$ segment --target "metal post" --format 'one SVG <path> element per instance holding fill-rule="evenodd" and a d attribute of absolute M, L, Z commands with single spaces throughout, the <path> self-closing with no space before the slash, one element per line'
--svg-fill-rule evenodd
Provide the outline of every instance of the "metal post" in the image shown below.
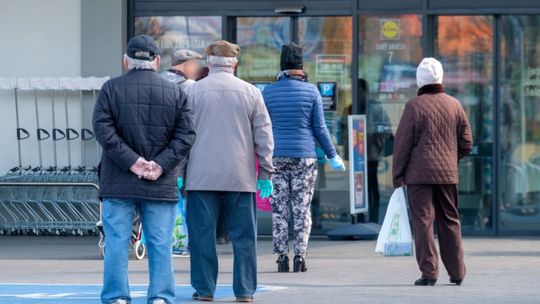
<path fill-rule="evenodd" d="M 67 89 L 64 89 L 64 96 L 65 110 L 66 130 L 67 132 L 69 128 L 69 122 L 68 103 L 68 96 Z M 67 154 L 68 162 L 69 174 L 71 174 L 71 164 L 72 166 L 71 159 L 71 147 L 70 140 L 68 137 L 66 141 L 67 143 L 67 148 L 68 156 Z M 70 133 L 66 132 L 66 136 Z"/>
<path fill-rule="evenodd" d="M 16 119 L 17 135 L 18 155 L 19 172 L 22 174 L 22 161 L 21 144 L 21 140 L 19 137 L 20 124 L 19 117 L 19 113 L 18 94 L 18 90 L 16 87 L 14 90 L 15 103 Z"/>
<path fill-rule="evenodd" d="M 55 137 L 54 139 L 54 134 L 56 129 L 55 112 L 55 102 L 54 89 L 52 89 L 51 92 L 51 97 L 52 105 L 51 109 L 52 119 L 52 123 L 53 141 L 54 161 L 54 166 L 56 170 L 57 168 L 57 145 Z"/>
<path fill-rule="evenodd" d="M 43 168 L 42 154 L 42 150 L 41 139 L 39 134 L 41 129 L 40 130 L 39 112 L 38 99 L 37 94 L 37 90 L 38 89 L 34 88 L 34 99 L 35 107 L 36 123 L 38 135 L 37 136 L 38 147 L 39 161 L 39 168 Z"/>
<path fill-rule="evenodd" d="M 85 119 L 84 118 L 84 110 L 83 93 L 82 89 L 78 92 L 80 92 L 80 109 L 81 121 L 81 125 L 80 132 L 83 132 Z M 81 165 L 84 167 L 86 167 L 85 155 L 85 144 L 84 140 L 81 139 Z"/>
<path fill-rule="evenodd" d="M 500 90 L 499 84 L 500 82 L 500 58 L 501 54 L 500 49 L 501 43 L 501 34 L 500 15 L 496 15 L 494 16 L 493 55 L 493 69 L 494 73 L 493 82 L 494 123 L 493 128 L 494 128 L 493 147 L 492 169 L 493 178 L 492 176 L 493 183 L 492 212 L 493 234 L 499 234 L 499 206 L 501 198 L 502 159 L 501 154 L 501 122 L 502 112 Z"/>
<path fill-rule="evenodd" d="M 97 159 L 96 167 L 97 167 L 100 161 L 100 154 L 101 154 L 99 142 L 98 143 L 97 138 L 94 137 L 94 138 L 96 142 L 96 154 L 97 156 L 96 161 Z M 96 92 L 93 88 L 92 93 L 93 93 L 93 97 L 94 103 L 96 100 Z M 95 136 L 95 133 L 94 134 Z"/>

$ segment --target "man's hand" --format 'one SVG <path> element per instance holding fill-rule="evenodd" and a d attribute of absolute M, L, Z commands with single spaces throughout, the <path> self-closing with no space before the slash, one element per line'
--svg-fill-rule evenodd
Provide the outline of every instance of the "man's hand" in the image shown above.
<path fill-rule="evenodd" d="M 271 180 L 258 180 L 257 186 L 257 190 L 260 190 L 259 196 L 263 199 L 267 198 L 271 196 L 273 191 L 273 184 Z"/>
<path fill-rule="evenodd" d="M 156 180 L 162 175 L 163 171 L 161 166 L 154 161 L 150 161 L 147 166 L 145 171 L 144 178 L 151 181 L 155 181 Z"/>
<path fill-rule="evenodd" d="M 179 192 L 183 187 L 184 185 L 184 181 L 182 177 L 177 177 L 177 185 Z"/>
<path fill-rule="evenodd" d="M 148 180 L 153 181 L 157 180 L 163 173 L 162 167 L 154 161 L 148 161 L 142 157 L 139 157 L 135 163 L 131 166 L 130 171 L 136 175 L 140 178 L 143 178 Z"/>
<path fill-rule="evenodd" d="M 150 162 L 146 161 L 143 157 L 139 157 L 135 163 L 130 167 L 130 171 L 136 175 L 140 178 L 145 177 L 146 172 L 148 167 L 150 166 Z"/>

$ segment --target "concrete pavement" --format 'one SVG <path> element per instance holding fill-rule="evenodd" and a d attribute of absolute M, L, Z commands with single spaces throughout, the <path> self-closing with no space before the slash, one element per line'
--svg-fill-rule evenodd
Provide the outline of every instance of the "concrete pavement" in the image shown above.
<path fill-rule="evenodd" d="M 459 287 L 448 284 L 448 277 L 443 267 L 436 287 L 416 287 L 411 285 L 420 275 L 413 257 L 383 257 L 373 252 L 375 241 L 329 241 L 324 238 L 313 239 L 310 245 L 307 273 L 296 273 L 278 274 L 269 238 L 262 238 L 259 243 L 259 284 L 265 287 L 265 291 L 256 294 L 256 303 L 535 303 L 540 304 L 540 237 L 484 238 L 465 238 L 466 259 L 468 274 L 463 286 Z M 18 288 L 32 290 L 32 285 L 25 287 L 24 283 L 67 284 L 101 284 L 102 264 L 97 245 L 97 237 L 0 237 L 0 303 L 11 303 L 7 297 L 2 298 L 2 291 L 14 290 L 13 285 L 1 285 L 7 283 L 21 283 Z M 233 301 L 230 285 L 232 280 L 232 247 L 220 245 L 220 294 L 217 302 Z M 176 282 L 179 286 L 179 303 L 186 302 L 192 291 L 189 287 L 189 258 L 175 258 Z M 147 261 L 130 260 L 130 283 L 135 284 L 147 284 Z M 19 303 L 53 303 L 44 301 L 19 299 Z M 63 303 L 60 299 L 54 303 Z"/>

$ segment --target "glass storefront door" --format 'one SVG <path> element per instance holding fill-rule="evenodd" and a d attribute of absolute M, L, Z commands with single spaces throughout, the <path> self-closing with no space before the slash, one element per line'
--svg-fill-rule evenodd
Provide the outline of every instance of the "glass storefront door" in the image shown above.
<path fill-rule="evenodd" d="M 336 83 L 334 90 L 337 90 L 335 105 L 325 107 L 325 118 L 327 126 L 339 155 L 347 160 L 348 144 L 347 119 L 352 101 L 351 65 L 352 61 L 352 17 L 299 17 L 298 43 L 304 50 L 304 68 L 309 75 L 309 81 L 315 84 Z M 326 161 L 319 161 L 319 172 L 315 194 L 312 205 L 313 233 L 322 233 L 339 225 L 350 222 L 349 209 L 349 174 L 345 172 L 336 172 L 331 170 Z M 321 149 L 319 154 L 323 154 Z"/>
<path fill-rule="evenodd" d="M 304 68 L 309 76 L 309 81 L 314 84 L 319 84 L 327 82 L 336 84 L 337 94 L 336 104 L 324 110 L 327 125 L 339 154 L 343 156 L 346 152 L 345 148 L 348 144 L 343 128 L 346 128 L 347 110 L 351 103 L 351 65 L 352 43 L 352 17 L 302 17 L 298 18 L 284 17 L 237 17 L 236 22 L 236 32 L 237 42 L 242 50 L 242 54 L 237 72 L 239 77 L 263 89 L 265 85 L 274 82 L 280 69 L 280 55 L 282 46 L 296 40 L 304 50 Z M 332 172 L 322 160 L 319 165 L 319 174 L 316 193 L 313 203 L 313 234 L 321 233 L 338 225 L 349 222 L 348 179 L 348 174 L 341 172 Z M 270 214 L 261 212 L 259 216 L 259 232 L 267 235 L 271 232 L 271 219 Z M 293 33 L 292 28 L 296 27 L 298 31 Z"/>
<path fill-rule="evenodd" d="M 444 85 L 446 92 L 460 100 L 470 120 L 474 142 L 473 152 L 460 162 L 459 168 L 460 182 L 459 186 L 461 223 L 464 231 L 485 233 L 493 229 L 494 171 L 493 145 L 494 139 L 493 79 L 494 75 L 493 62 L 493 16 L 439 16 L 437 20 L 437 26 L 435 46 L 436 57 L 440 59 L 445 69 L 444 80 Z"/>
<path fill-rule="evenodd" d="M 279 73 L 281 46 L 290 42 L 290 18 L 286 17 L 263 17 L 259 18 L 251 17 L 237 17 L 236 30 L 237 43 L 241 48 L 241 54 L 237 71 L 237 75 L 244 80 L 259 86 L 260 84 L 261 89 L 264 85 L 275 81 L 278 71 Z"/>
<path fill-rule="evenodd" d="M 406 102 L 416 95 L 416 67 L 423 57 L 422 40 L 422 17 L 418 15 L 405 15 L 389 16 L 361 16 L 359 22 L 359 59 L 358 102 L 357 109 L 360 114 L 366 114 L 368 118 L 368 162 L 369 218 L 370 222 L 382 222 L 390 196 L 394 190 L 392 182 L 392 160 L 393 138 L 403 111 Z"/>
<path fill-rule="evenodd" d="M 501 23 L 502 44 L 501 53 L 501 76 L 499 108 L 500 112 L 500 147 L 501 151 L 500 164 L 501 203 L 500 203 L 499 226 L 500 231 L 540 231 L 540 16 L 501 16 Z"/>
<path fill-rule="evenodd" d="M 241 49 L 241 53 L 237 70 L 237 76 L 244 80 L 258 86 L 262 91 L 265 85 L 269 84 L 275 81 L 280 67 L 280 59 L 281 47 L 291 41 L 291 21 L 289 17 L 238 17 L 236 20 L 236 31 L 237 43 Z M 259 234 L 272 235 L 272 218 L 270 213 L 258 211 L 258 228 Z"/>
<path fill-rule="evenodd" d="M 169 68 L 171 55 L 176 49 L 185 48 L 203 52 L 206 46 L 227 32 L 242 48 L 237 75 L 261 88 L 276 80 L 279 68 L 281 46 L 294 40 L 305 49 L 305 69 L 309 74 L 309 82 L 314 83 L 337 83 L 337 103 L 325 111 L 327 124 L 337 149 L 348 166 L 347 119 L 348 114 L 366 114 L 368 119 L 368 186 L 370 207 L 369 222 L 382 222 L 393 187 L 391 174 L 393 138 L 406 102 L 416 95 L 416 67 L 427 52 L 441 60 L 445 69 L 444 85 L 447 92 L 460 100 L 470 120 L 474 138 L 474 149 L 471 155 L 460 162 L 460 211 L 464 234 L 540 232 L 540 17 L 536 15 L 489 15 L 435 16 L 404 13 L 400 15 L 362 15 L 358 17 L 359 26 L 353 26 L 353 16 L 316 16 L 245 17 L 205 16 L 157 16 L 133 17 L 133 34 L 147 34 L 154 37 L 162 50 L 162 69 Z M 322 233 L 337 226 L 349 223 L 347 173 L 332 172 L 326 164 L 320 163 L 320 175 L 313 204 L 314 233 Z M 259 229 L 262 234 L 270 233 L 271 215 L 261 212 Z M 358 38 L 358 53 L 353 55 L 353 37 Z M 358 66 L 352 66 L 353 56 L 358 56 Z M 432 37 L 423 32 L 427 25 Z M 352 79 L 356 68 L 359 79 Z M 358 33 L 353 33 L 353 28 L 358 28 Z"/>

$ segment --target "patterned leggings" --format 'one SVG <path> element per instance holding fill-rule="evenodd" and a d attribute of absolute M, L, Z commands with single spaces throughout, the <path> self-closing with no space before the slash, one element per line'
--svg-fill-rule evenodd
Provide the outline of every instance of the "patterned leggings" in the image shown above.
<path fill-rule="evenodd" d="M 317 174 L 317 158 L 274 158 L 273 163 L 276 169 L 276 173 L 272 176 L 272 181 L 274 185 L 274 192 L 271 199 L 272 211 L 274 253 L 279 254 L 289 254 L 288 237 L 288 225 L 290 205 L 292 205 L 294 227 L 295 245 L 294 250 L 296 255 L 303 257 L 306 255 L 311 228 L 312 223 L 310 206 L 313 197 Z"/>

